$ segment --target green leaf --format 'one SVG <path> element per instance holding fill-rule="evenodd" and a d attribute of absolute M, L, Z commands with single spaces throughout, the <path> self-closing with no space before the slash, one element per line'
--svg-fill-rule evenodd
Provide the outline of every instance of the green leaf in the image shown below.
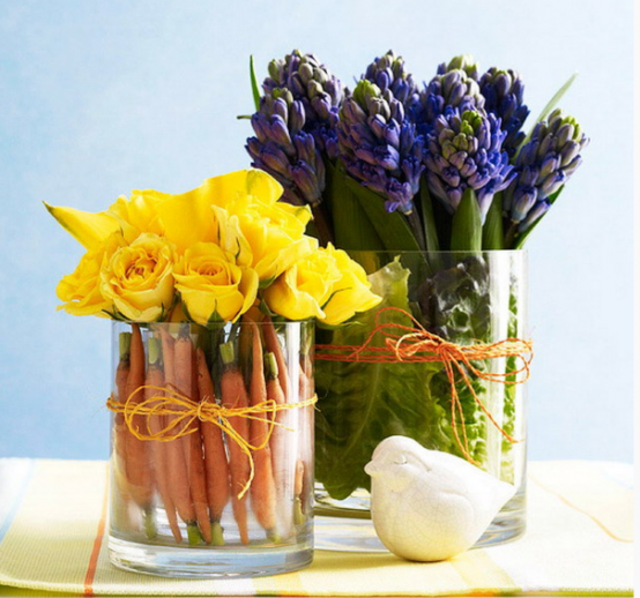
<path fill-rule="evenodd" d="M 521 249 L 531 232 L 537 227 L 541 220 L 545 217 L 546 213 L 545 213 L 524 233 L 516 238 L 513 249 Z M 564 185 L 555 192 L 555 193 L 548 197 L 548 200 L 551 205 L 555 202 L 564 188 Z"/>
<path fill-rule="evenodd" d="M 250 74 L 251 84 L 255 110 L 258 111 L 260 107 L 260 102 L 261 96 L 260 91 L 255 72 L 253 59 L 253 55 L 250 55 Z"/>
<path fill-rule="evenodd" d="M 319 398 L 316 416 L 316 475 L 333 498 L 340 499 L 346 498 L 357 488 L 370 488 L 370 477 L 363 471 L 377 445 L 386 437 L 396 434 L 402 434 L 415 439 L 425 446 L 444 447 L 448 440 L 441 431 L 449 413 L 437 405 L 437 398 L 430 393 L 429 382 L 442 367 L 441 363 L 368 363 L 356 361 L 317 361 L 315 365 L 316 390 Z M 373 292 L 383 297 L 382 307 L 391 306 L 410 311 L 408 282 L 411 273 L 396 260 L 369 276 Z M 374 328 L 377 308 L 357 315 L 346 325 L 332 332 L 318 331 L 330 344 L 361 346 Z M 383 323 L 411 326 L 409 318 L 393 311 L 380 316 Z M 379 332 L 374 339 L 375 346 L 384 346 L 385 336 Z"/>
<path fill-rule="evenodd" d="M 363 186 L 357 180 L 345 175 L 344 180 L 347 187 L 356 197 L 386 249 L 393 250 L 420 251 L 421 249 L 411 229 L 404 216 L 398 211 L 389 213 L 384 206 L 384 198 L 378 194 Z"/>
<path fill-rule="evenodd" d="M 475 193 L 473 189 L 467 188 L 464 193 L 461 201 L 454 215 L 452 225 L 451 246 L 451 250 L 456 251 L 468 251 L 479 252 L 482 248 L 482 227 L 481 216 Z"/>
<path fill-rule="evenodd" d="M 347 176 L 340 166 L 336 166 L 328 161 L 325 163 L 327 180 L 323 199 L 327 202 L 333 225 L 335 242 L 338 247 L 348 251 L 353 250 L 384 250 L 385 246 L 380 237 L 371 223 L 368 216 L 346 183 Z"/>
<path fill-rule="evenodd" d="M 558 103 L 566 93 L 574 82 L 578 75 L 575 71 L 551 99 L 544 108 L 534 123 L 526 137 L 520 146 L 521 149 L 530 139 L 537 124 L 546 119 L 548 115 L 552 112 Z"/>
<path fill-rule="evenodd" d="M 484 226 L 482 232 L 482 246 L 483 250 L 500 250 L 505 248 L 504 237 L 502 209 L 502 192 L 495 194 L 492 202 L 487 214 Z"/>
<path fill-rule="evenodd" d="M 426 181 L 423 176 L 420 187 L 420 196 L 423 222 L 426 246 L 427 251 L 439 251 L 440 247 L 437 231 L 432 201 Z"/>

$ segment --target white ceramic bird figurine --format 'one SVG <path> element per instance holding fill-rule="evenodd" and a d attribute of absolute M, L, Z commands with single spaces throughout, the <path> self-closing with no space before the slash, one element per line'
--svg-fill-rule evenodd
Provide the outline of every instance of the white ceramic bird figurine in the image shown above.
<path fill-rule="evenodd" d="M 435 561 L 447 559 L 467 550 L 478 540 L 501 508 L 515 494 L 515 486 L 499 480 L 461 458 L 439 451 L 426 449 L 414 440 L 404 436 L 391 436 L 382 441 L 376 448 L 364 471 L 372 478 L 371 493 L 371 513 L 376 532 L 383 544 L 393 553 L 408 560 L 421 561 Z"/>

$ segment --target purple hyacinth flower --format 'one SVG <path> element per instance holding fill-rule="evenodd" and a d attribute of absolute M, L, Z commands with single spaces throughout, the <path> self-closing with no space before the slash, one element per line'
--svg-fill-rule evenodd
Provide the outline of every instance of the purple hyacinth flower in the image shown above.
<path fill-rule="evenodd" d="M 519 223 L 518 230 L 523 233 L 548 210 L 551 204 L 547 199 L 560 190 L 573 174 L 582 161 L 580 153 L 590 142 L 573 117 L 563 117 L 561 110 L 555 110 L 546 121 L 539 122 L 535 127 L 530 140 L 520 148 L 515 160 L 514 169 L 515 177 L 503 195 L 503 210 L 513 223 Z"/>
<path fill-rule="evenodd" d="M 466 188 L 474 188 L 483 223 L 494 195 L 508 186 L 515 175 L 502 146 L 506 134 L 500 128 L 500 119 L 477 110 L 469 110 L 461 113 L 458 108 L 447 107 L 444 114 L 437 117 L 432 130 L 427 136 L 427 148 L 424 159 L 427 172 L 427 180 L 430 190 L 443 204 L 451 215 L 456 212 Z"/>
<path fill-rule="evenodd" d="M 337 128 L 338 153 L 348 173 L 367 187 L 384 197 L 386 209 L 393 212 L 397 209 L 409 215 L 414 207 L 412 201 L 419 188 L 420 177 L 424 169 L 422 162 L 424 139 L 416 134 L 415 127 L 407 118 L 401 102 L 395 98 L 389 86 L 383 91 L 368 79 L 362 79 L 357 84 L 352 96 L 346 98 L 343 103 Z M 379 73 L 375 76 L 385 77 Z"/>

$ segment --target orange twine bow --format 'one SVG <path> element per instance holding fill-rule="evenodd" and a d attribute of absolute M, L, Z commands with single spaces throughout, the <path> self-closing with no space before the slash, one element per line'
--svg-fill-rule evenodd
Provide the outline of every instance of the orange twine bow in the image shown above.
<path fill-rule="evenodd" d="M 317 345 L 315 359 L 329 361 L 357 361 L 367 363 L 428 362 L 442 362 L 451 388 L 451 422 L 457 444 L 465 458 L 472 463 L 479 465 L 470 455 L 462 406 L 456 386 L 456 369 L 481 410 L 505 438 L 512 443 L 520 442 L 508 433 L 499 425 L 478 396 L 470 379 L 470 374 L 478 378 L 507 385 L 522 384 L 528 380 L 533 353 L 532 342 L 512 337 L 492 344 L 479 343 L 470 345 L 459 345 L 448 341 L 428 331 L 407 311 L 394 307 L 384 307 L 376 312 L 375 327 L 361 346 L 347 345 Z M 477 368 L 471 361 L 497 358 L 512 357 L 520 360 L 521 368 L 502 373 L 484 372 Z M 384 312 L 395 312 L 410 319 L 413 327 L 391 322 L 381 323 L 380 318 Z M 379 332 L 385 337 L 384 346 L 372 346 L 374 338 Z M 456 411 L 460 419 L 464 444 L 461 440 L 457 428 Z M 517 379 L 518 374 L 525 374 L 521 379 Z"/>
<path fill-rule="evenodd" d="M 219 427 L 248 457 L 250 465 L 250 475 L 237 498 L 242 498 L 248 490 L 254 477 L 254 464 L 252 452 L 266 447 L 276 425 L 291 430 L 275 420 L 276 412 L 315 405 L 317 396 L 295 403 L 285 403 L 279 404 L 272 400 L 267 400 L 252 406 L 235 408 L 226 408 L 210 400 L 206 397 L 200 402 L 195 402 L 188 397 L 170 388 L 150 385 L 142 385 L 132 392 L 123 404 L 111 397 L 106 401 L 107 408 L 114 412 L 123 414 L 126 425 L 131 434 L 140 440 L 169 442 L 195 432 L 199 429 L 191 424 L 198 420 L 211 423 Z M 228 419 L 238 417 L 266 422 L 268 427 L 264 440 L 258 445 L 253 445 L 233 428 Z M 150 423 L 152 416 L 172 416 L 164 428 L 154 433 L 150 430 Z M 154 390 L 161 393 L 138 402 L 133 401 L 137 394 L 146 390 Z M 134 420 L 138 417 L 144 417 L 146 432 L 140 430 Z"/>

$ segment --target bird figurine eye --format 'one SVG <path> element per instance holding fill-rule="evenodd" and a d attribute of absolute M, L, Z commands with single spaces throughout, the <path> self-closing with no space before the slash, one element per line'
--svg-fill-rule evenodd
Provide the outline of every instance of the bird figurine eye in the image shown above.
<path fill-rule="evenodd" d="M 408 461 L 404 453 L 399 453 L 394 460 L 394 464 L 399 465 L 404 465 L 408 463 Z"/>

